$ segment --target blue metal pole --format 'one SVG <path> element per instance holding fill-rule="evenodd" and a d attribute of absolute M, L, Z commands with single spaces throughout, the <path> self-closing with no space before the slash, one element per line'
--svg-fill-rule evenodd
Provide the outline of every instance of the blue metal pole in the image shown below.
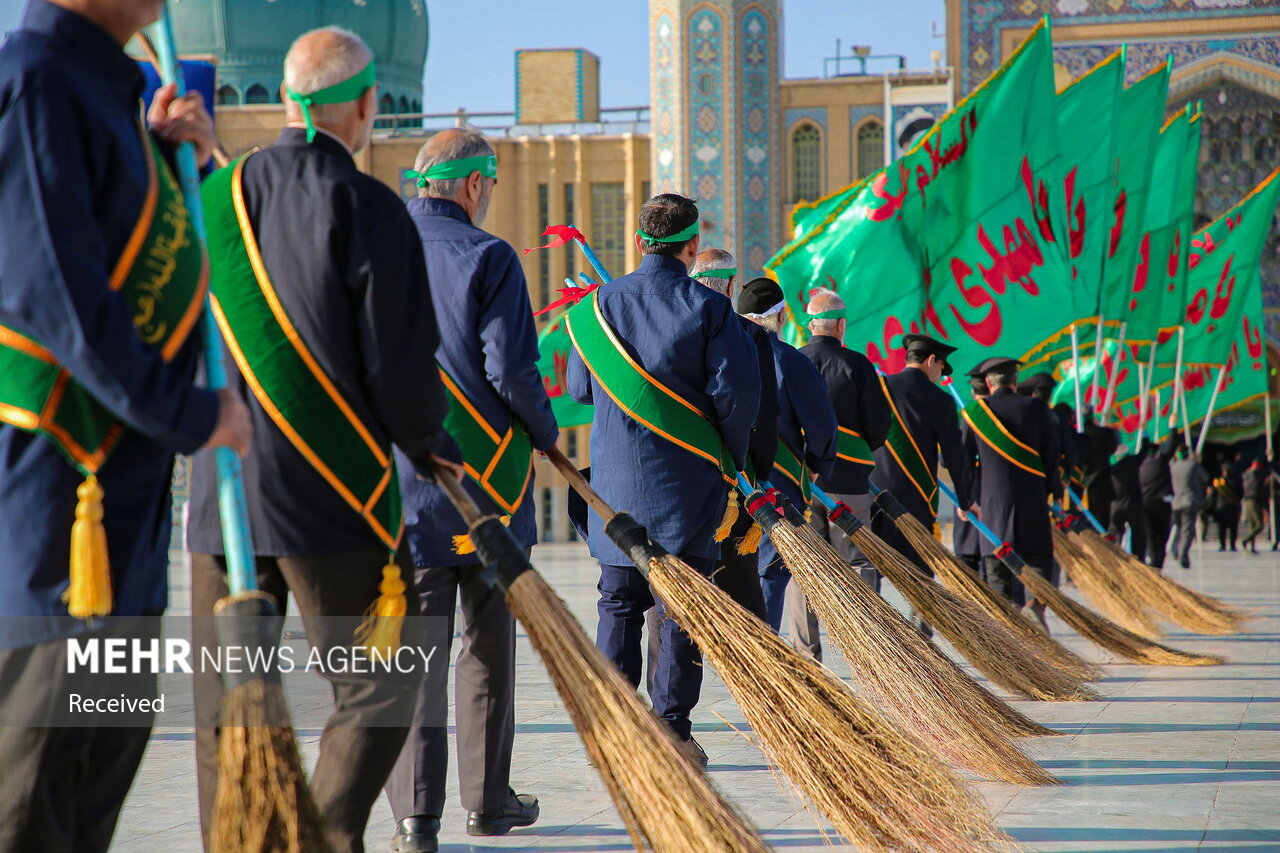
<path fill-rule="evenodd" d="M 1067 492 L 1073 504 L 1079 509 L 1094 528 L 1100 534 L 1105 535 L 1106 529 L 1100 524 L 1096 518 L 1084 505 L 1082 501 L 1068 484 Z"/>
<path fill-rule="evenodd" d="M 238 595 L 257 589 L 254 557 L 239 457 L 230 447 L 215 448 L 219 505 L 231 595 Z M 192 143 L 183 143 L 176 148 L 176 164 L 185 204 L 198 237 L 205 242 L 205 228 L 200 190 L 199 171 Z M 161 68 L 157 69 L 165 83 L 176 83 L 178 96 L 185 94 L 185 82 L 180 71 L 169 10 L 167 4 L 156 27 L 155 44 Z M 207 301 L 201 322 L 206 378 L 209 389 L 220 390 L 227 386 L 220 335 Z"/>
<path fill-rule="evenodd" d="M 1005 543 L 983 522 L 971 513 L 968 516 L 968 520 L 980 534 L 984 536 L 992 545 L 998 548 Z M 958 506 L 958 496 L 944 482 L 938 481 L 938 487 L 952 502 Z"/>
<path fill-rule="evenodd" d="M 598 256 L 584 238 L 580 240 L 575 240 L 588 262 L 594 269 L 601 280 L 602 284 L 612 281 L 612 278 L 607 271 Z"/>

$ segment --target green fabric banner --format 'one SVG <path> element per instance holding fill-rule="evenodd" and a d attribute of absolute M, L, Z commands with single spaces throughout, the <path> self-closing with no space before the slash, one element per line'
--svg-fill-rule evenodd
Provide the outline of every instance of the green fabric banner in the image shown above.
<path fill-rule="evenodd" d="M 539 357 L 537 364 L 544 387 L 549 397 L 558 426 L 563 429 L 589 425 L 592 421 L 593 407 L 576 402 L 567 392 L 566 373 L 571 342 L 565 327 L 565 311 L 557 316 L 539 333 L 538 340 Z"/>

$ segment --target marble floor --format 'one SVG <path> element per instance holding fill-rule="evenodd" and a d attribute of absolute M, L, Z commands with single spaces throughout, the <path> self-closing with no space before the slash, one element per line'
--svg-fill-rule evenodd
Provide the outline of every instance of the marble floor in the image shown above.
<path fill-rule="evenodd" d="M 1064 735 L 1026 741 L 1026 751 L 1068 784 L 1031 790 L 995 783 L 976 783 L 1002 827 L 1028 850 L 1088 853 L 1108 851 L 1280 851 L 1280 559 L 1271 552 L 1254 556 L 1206 551 L 1193 570 L 1172 569 L 1177 579 L 1258 613 L 1246 633 L 1229 637 L 1199 637 L 1174 628 L 1165 642 L 1185 649 L 1224 655 L 1229 662 L 1215 667 L 1163 668 L 1108 662 L 1100 686 L 1106 699 L 1091 703 L 1016 703 L 1021 709 Z M 439 849 L 450 852 L 494 849 L 570 853 L 631 850 L 621 822 L 593 771 L 538 659 L 522 636 L 519 642 L 517 719 L 518 731 L 512 779 L 518 790 L 538 794 L 543 812 L 539 824 L 502 838 L 468 839 L 455 779 L 450 784 Z M 716 675 L 709 672 L 694 720 L 695 734 L 710 756 L 712 780 L 755 821 L 773 847 L 798 853 L 830 846 L 827 827 L 778 779 L 741 733 L 746 723 Z M 129 795 L 113 848 L 120 853 L 185 853 L 199 850 L 188 682 L 176 675 L 161 682 L 168 702 L 162 726 L 154 733 L 138 778 Z M 596 569 L 581 545 L 538 545 L 533 558 L 591 634 L 595 626 Z M 306 760 L 313 762 L 327 702 L 327 688 L 314 673 L 285 678 Z M 179 558 L 173 567 L 173 607 L 167 619 L 172 633 L 184 633 L 189 619 L 186 570 Z M 394 826 L 384 799 L 374 809 L 365 842 L 370 851 L 385 851 Z M 1110 658 L 1055 622 L 1055 634 L 1090 659 L 1107 662 Z M 848 673 L 837 653 L 827 662 L 838 674 Z M 285 629 L 302 632 L 294 614 Z"/>

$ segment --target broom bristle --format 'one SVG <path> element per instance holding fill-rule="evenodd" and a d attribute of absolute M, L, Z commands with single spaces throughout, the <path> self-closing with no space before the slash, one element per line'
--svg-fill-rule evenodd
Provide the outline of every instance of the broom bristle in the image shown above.
<path fill-rule="evenodd" d="M 278 724 L 288 716 L 282 685 L 254 679 L 226 693 L 220 715 L 218 784 L 210 833 L 210 849 L 222 853 L 330 853 L 331 847 L 323 831 L 323 818 L 308 788 L 292 727 Z"/>
<path fill-rule="evenodd" d="M 1073 535 L 1067 535 L 1054 524 L 1052 528 L 1054 556 L 1072 582 L 1096 609 L 1117 624 L 1135 633 L 1150 637 L 1163 636 L 1163 632 L 1142 602 L 1128 587 L 1114 561 L 1103 555 L 1092 554 L 1083 549 Z"/>
<path fill-rule="evenodd" d="M 923 746 L 892 727 L 827 670 L 795 651 L 758 619 L 732 602 L 727 595 L 676 557 L 667 554 L 651 561 L 648 581 L 720 676 L 745 716 L 763 751 L 830 821 L 837 831 L 862 849 L 881 851 L 973 851 L 1014 847 L 1013 842 L 997 828 L 982 802 Z"/>
<path fill-rule="evenodd" d="M 1060 781 L 1019 751 L 1008 738 L 1024 732 L 1011 730 L 1007 713 L 992 717 L 992 702 L 1005 704 L 982 688 L 922 636 L 850 568 L 812 528 L 778 524 L 769 535 L 814 610 L 844 654 L 860 686 L 903 725 L 956 764 L 967 767 L 981 777 L 1025 785 L 1055 784 Z M 1027 718 L 1030 727 L 1042 728 Z"/>
<path fill-rule="evenodd" d="M 1105 649 L 1135 662 L 1156 665 L 1198 666 L 1223 663 L 1222 657 L 1191 654 L 1168 647 L 1134 633 L 1095 613 L 1062 593 L 1050 582 L 1031 569 L 1025 568 L 1018 576 L 1030 593 L 1071 627 L 1087 639 Z"/>
<path fill-rule="evenodd" d="M 1099 667 L 1085 660 L 1048 635 L 1041 627 L 1022 613 L 1013 602 L 994 590 L 932 536 L 916 518 L 906 515 L 894 519 L 895 525 L 930 568 L 934 571 L 941 583 L 954 593 L 975 603 L 994 619 L 1009 628 L 1034 647 L 1041 656 L 1069 675 L 1083 681 L 1098 680 L 1104 675 Z"/>
<path fill-rule="evenodd" d="M 1177 625 L 1198 634 L 1225 635 L 1239 632 L 1248 620 L 1249 615 L 1215 598 L 1188 588 L 1143 562 L 1093 531 L 1082 531 L 1072 535 L 1086 548 L 1109 563 L 1118 576 L 1125 579 L 1127 588 L 1147 606 Z"/>
<path fill-rule="evenodd" d="M 708 779 L 682 754 L 669 729 L 641 704 L 634 691 L 588 637 L 558 595 L 536 571 L 525 571 L 512 582 L 506 598 L 508 606 L 527 632 L 613 800 L 637 850 L 670 851 L 768 851 L 768 847 L 746 820 L 721 796 Z"/>
<path fill-rule="evenodd" d="M 864 527 L 855 532 L 853 539 L 865 555 L 877 552 L 876 567 L 902 594 L 915 610 L 979 671 L 994 683 L 1025 698 L 1044 701 L 1073 701 L 1096 700 L 1099 695 L 1037 654 L 1034 647 L 1022 640 L 1011 630 L 995 621 L 973 602 L 958 597 L 926 575 L 872 532 Z"/>

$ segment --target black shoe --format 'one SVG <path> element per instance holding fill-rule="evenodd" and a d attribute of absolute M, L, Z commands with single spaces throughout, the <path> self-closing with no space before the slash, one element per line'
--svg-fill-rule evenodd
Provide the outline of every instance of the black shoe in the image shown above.
<path fill-rule="evenodd" d="M 683 741 L 680 745 L 688 757 L 704 769 L 709 765 L 709 759 L 705 751 L 696 740 L 691 737 L 687 740 Z"/>
<path fill-rule="evenodd" d="M 396 833 L 391 842 L 391 850 L 395 853 L 435 853 L 438 849 L 438 835 L 440 827 L 440 821 L 438 817 L 426 815 L 414 815 L 400 821 Z"/>
<path fill-rule="evenodd" d="M 507 834 L 512 828 L 529 826 L 536 822 L 540 815 L 540 808 L 536 797 L 529 794 L 517 794 L 510 789 L 507 803 L 500 809 L 488 812 L 468 812 L 467 834 L 471 836 L 494 836 Z"/>
<path fill-rule="evenodd" d="M 1191 569 L 1191 564 L 1189 559 L 1185 558 L 1180 560 L 1180 564 L 1182 568 L 1187 570 Z"/>

